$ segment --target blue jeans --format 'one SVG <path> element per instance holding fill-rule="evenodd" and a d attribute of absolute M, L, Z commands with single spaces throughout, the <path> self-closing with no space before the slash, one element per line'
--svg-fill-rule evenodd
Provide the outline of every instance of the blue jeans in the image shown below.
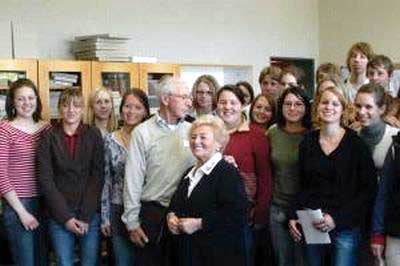
<path fill-rule="evenodd" d="M 302 245 L 293 241 L 289 234 L 288 227 L 288 215 L 287 217 L 288 210 L 285 208 L 275 204 L 272 204 L 270 208 L 270 217 L 271 239 L 275 257 L 276 261 L 276 265 L 281 266 L 285 266 L 304 265 L 304 250 Z"/>
<path fill-rule="evenodd" d="M 359 249 L 360 235 L 361 235 L 359 227 L 352 229 L 344 229 L 339 231 L 335 230 L 329 233 L 331 238 L 331 244 L 325 245 L 314 244 L 306 245 L 306 257 L 307 265 L 312 266 L 317 266 L 324 265 L 328 264 L 327 258 L 330 258 L 330 262 L 329 265 L 334 266 L 354 266 L 358 265 Z"/>
<path fill-rule="evenodd" d="M 80 261 L 82 266 L 96 266 L 98 261 L 100 238 L 100 215 L 96 213 L 89 224 L 88 232 L 82 236 L 78 236 L 66 229 L 64 225 L 58 223 L 51 218 L 49 222 L 49 233 L 57 259 L 58 265 L 63 266 L 74 266 L 74 249 L 75 243 L 78 239 L 80 242 Z"/>
<path fill-rule="evenodd" d="M 253 266 L 254 264 L 254 237 L 253 232 L 249 225 L 246 224 L 244 227 L 243 231 L 244 235 L 245 253 L 246 259 L 246 266 Z"/>
<path fill-rule="evenodd" d="M 113 235 L 112 237 L 113 253 L 114 251 L 115 262 L 116 266 L 130 266 L 135 265 L 135 245 L 126 237 L 119 235 Z"/>
<path fill-rule="evenodd" d="M 3 215 L 3 220 L 7 234 L 14 262 L 16 266 L 34 266 L 41 265 L 39 266 L 47 265 L 47 246 L 45 240 L 45 222 L 41 219 L 39 198 L 26 198 L 20 200 L 28 212 L 32 214 L 39 221 L 40 225 L 38 228 L 32 231 L 25 230 L 17 214 L 12 207 L 7 204 L 4 204 Z"/>

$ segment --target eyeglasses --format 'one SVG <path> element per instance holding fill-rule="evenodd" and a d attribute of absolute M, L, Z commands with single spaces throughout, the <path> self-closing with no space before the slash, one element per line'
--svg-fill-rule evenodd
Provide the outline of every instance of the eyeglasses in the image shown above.
<path fill-rule="evenodd" d="M 181 98 L 183 100 L 188 100 L 192 101 L 193 99 L 191 95 L 185 94 L 169 93 L 170 96 L 175 96 L 173 97 Z"/>
<path fill-rule="evenodd" d="M 297 102 L 284 102 L 283 105 L 285 108 L 291 108 L 293 106 L 296 108 L 300 108 L 304 107 L 304 103 L 299 101 L 295 101 Z"/>

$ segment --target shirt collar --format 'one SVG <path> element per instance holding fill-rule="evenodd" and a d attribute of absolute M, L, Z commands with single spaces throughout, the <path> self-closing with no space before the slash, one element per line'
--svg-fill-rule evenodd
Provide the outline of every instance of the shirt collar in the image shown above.
<path fill-rule="evenodd" d="M 205 175 L 209 175 L 218 163 L 223 157 L 221 153 L 220 152 L 216 152 L 210 159 L 199 168 L 198 167 L 198 171 L 200 171 Z M 193 179 L 197 169 L 196 167 L 193 167 L 190 172 L 189 172 L 185 178 Z"/>
<path fill-rule="evenodd" d="M 156 119 L 156 123 L 161 126 L 166 127 L 170 129 L 172 129 L 176 128 L 177 124 L 178 126 L 179 124 L 184 122 L 184 118 L 179 119 L 176 125 L 174 125 L 168 124 L 166 120 L 162 118 L 158 110 L 155 115 Z"/>

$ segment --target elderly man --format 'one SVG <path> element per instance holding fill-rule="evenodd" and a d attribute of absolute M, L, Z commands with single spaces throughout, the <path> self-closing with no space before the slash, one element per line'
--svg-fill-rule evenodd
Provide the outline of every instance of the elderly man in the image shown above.
<path fill-rule="evenodd" d="M 137 253 L 138 265 L 162 265 L 162 260 L 160 240 L 165 210 L 169 203 L 185 170 L 193 165 L 195 161 L 189 149 L 188 132 L 190 124 L 183 119 L 191 106 L 192 102 L 188 88 L 183 82 L 170 76 L 164 76 L 160 81 L 157 92 L 160 105 L 159 111 L 151 118 L 137 127 L 133 132 L 129 147 L 125 173 L 124 194 L 124 213 L 122 218 L 129 232 L 131 241 L 138 246 Z"/>

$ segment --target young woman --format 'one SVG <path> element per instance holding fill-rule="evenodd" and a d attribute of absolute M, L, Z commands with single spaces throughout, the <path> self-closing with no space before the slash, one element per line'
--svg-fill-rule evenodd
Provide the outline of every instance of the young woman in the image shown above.
<path fill-rule="evenodd" d="M 134 245 L 129 239 L 129 234 L 121 220 L 121 216 L 123 212 L 122 197 L 126 158 L 128 145 L 130 140 L 131 133 L 135 126 L 147 119 L 150 113 L 148 100 L 146 95 L 141 89 L 128 90 L 123 96 L 120 108 L 120 113 L 123 123 L 122 128 L 106 135 L 104 140 L 105 152 L 105 184 L 103 189 L 101 207 L 101 216 L 102 220 L 101 227 L 102 231 L 105 236 L 112 236 L 112 241 L 116 266 L 130 265 L 134 265 Z"/>
<path fill-rule="evenodd" d="M 263 129 L 257 126 L 249 124 L 242 115 L 242 107 L 244 103 L 244 96 L 241 90 L 234 85 L 225 85 L 217 92 L 217 114 L 223 120 L 230 135 L 231 136 L 223 154 L 233 156 L 240 170 L 240 173 L 245 186 L 250 206 L 248 212 L 249 224 L 257 229 L 265 227 L 267 223 L 267 215 L 269 204 L 271 189 L 271 169 L 269 161 L 269 144 Z M 246 239 L 247 254 L 249 259 L 247 263 L 251 263 L 251 251 L 252 234 L 247 226 L 245 229 L 247 238 Z"/>
<path fill-rule="evenodd" d="M 246 222 L 246 196 L 239 172 L 235 167 L 225 161 L 221 153 L 229 138 L 223 122 L 217 117 L 210 115 L 205 115 L 199 117 L 193 124 L 189 132 L 190 147 L 197 160 L 196 165 L 187 171 L 172 199 L 167 217 L 167 222 L 170 232 L 175 235 L 178 241 L 179 266 L 201 266 L 220 265 L 245 266 L 244 244 L 242 230 Z"/>
<path fill-rule="evenodd" d="M 276 106 L 275 100 L 272 96 L 261 94 L 255 98 L 250 108 L 250 121 L 251 123 L 259 126 L 265 130 L 266 130 L 275 122 Z"/>
<path fill-rule="evenodd" d="M 278 101 L 277 123 L 269 129 L 267 134 L 269 138 L 271 147 L 271 158 L 273 173 L 273 181 L 272 204 L 270 208 L 270 215 L 271 237 L 277 265 L 281 266 L 290 265 L 302 265 L 303 257 L 303 251 L 301 246 L 293 242 L 289 235 L 287 226 L 289 209 L 290 205 L 300 188 L 298 152 L 299 152 L 298 146 L 304 135 L 311 127 L 311 106 L 308 98 L 303 89 L 296 87 L 291 87 L 283 92 Z"/>
<path fill-rule="evenodd" d="M 303 238 L 298 226 L 295 211 L 306 208 L 313 209 L 320 209 L 323 213 L 323 219 L 314 221 L 313 226 L 322 232 L 329 232 L 331 244 L 324 245 L 314 244 L 305 246 L 305 257 L 307 265 L 323 265 L 325 259 L 330 258 L 332 265 L 338 266 L 357 265 L 359 246 L 360 232 L 375 193 L 376 181 L 375 168 L 368 146 L 351 130 L 346 128 L 347 123 L 346 118 L 347 105 L 346 100 L 340 91 L 335 88 L 328 88 L 316 97 L 316 111 L 315 118 L 318 122 L 320 129 L 312 131 L 306 134 L 299 147 L 300 175 L 300 186 L 299 191 L 293 203 L 290 215 L 289 230 L 294 240 L 298 242 Z"/>
<path fill-rule="evenodd" d="M 340 71 L 338 66 L 332 63 L 324 63 L 320 65 L 319 66 L 316 72 L 316 78 L 317 88 L 321 83 L 326 80 L 332 80 L 335 84 L 339 84 L 341 80 L 340 77 Z"/>
<path fill-rule="evenodd" d="M 301 80 L 303 75 L 301 69 L 295 66 L 291 65 L 288 66 L 282 69 L 282 72 L 280 78 L 280 84 L 283 89 L 286 89 L 290 87 L 303 87 L 300 83 Z"/>
<path fill-rule="evenodd" d="M 262 95 L 268 95 L 276 99 L 278 98 L 281 92 L 280 80 L 282 69 L 276 66 L 269 66 L 271 67 L 266 67 L 260 72 L 259 79 L 259 83 Z"/>
<path fill-rule="evenodd" d="M 109 90 L 105 88 L 101 88 L 94 91 L 91 96 L 89 100 L 89 106 L 88 119 L 89 125 L 97 127 L 101 132 L 103 137 L 108 133 L 110 133 L 115 130 L 118 126 L 118 122 L 114 112 L 114 107 L 113 100 L 111 94 Z"/>
<path fill-rule="evenodd" d="M 192 89 L 193 103 L 193 108 L 194 108 L 193 112 L 190 116 L 194 119 L 198 116 L 204 114 L 208 114 L 212 113 L 215 109 L 216 105 L 215 96 L 219 88 L 219 85 L 216 79 L 211 75 L 203 75 L 198 77 L 194 84 Z"/>
<path fill-rule="evenodd" d="M 67 266 L 74 266 L 74 249 L 76 240 L 80 239 L 80 257 L 81 265 L 97 265 L 100 235 L 100 201 L 104 177 L 104 162 L 103 141 L 100 131 L 96 128 L 82 124 L 84 102 L 81 91 L 74 89 L 65 89 L 60 95 L 58 106 L 62 121 L 42 137 L 38 151 L 39 173 L 40 186 L 49 212 L 49 233 L 57 259 L 58 265 Z"/>
<path fill-rule="evenodd" d="M 37 89 L 33 82 L 28 79 L 19 79 L 10 85 L 6 101 L 6 107 L 7 119 L 0 122 L 0 193 L 3 200 L 3 220 L 10 245 L 15 265 L 46 265 L 47 255 L 41 239 L 43 232 L 42 218 L 40 204 L 40 192 L 37 177 L 36 151 L 40 137 L 50 128 L 49 124 L 41 120 L 42 104 Z"/>
<path fill-rule="evenodd" d="M 367 73 L 367 66 L 368 62 L 374 54 L 371 45 L 363 42 L 359 42 L 352 45 L 347 54 L 346 65 L 350 72 L 349 78 L 345 80 L 344 85 L 344 95 L 349 102 L 353 103 L 357 92 L 359 88 L 363 85 L 368 83 L 369 81 L 366 75 Z"/>
<path fill-rule="evenodd" d="M 245 103 L 243 107 L 243 112 L 246 116 L 246 118 L 249 118 L 251 105 L 253 103 L 254 99 L 254 92 L 252 87 L 251 84 L 246 81 L 241 81 L 237 83 L 236 86 L 241 90 L 245 97 Z"/>

